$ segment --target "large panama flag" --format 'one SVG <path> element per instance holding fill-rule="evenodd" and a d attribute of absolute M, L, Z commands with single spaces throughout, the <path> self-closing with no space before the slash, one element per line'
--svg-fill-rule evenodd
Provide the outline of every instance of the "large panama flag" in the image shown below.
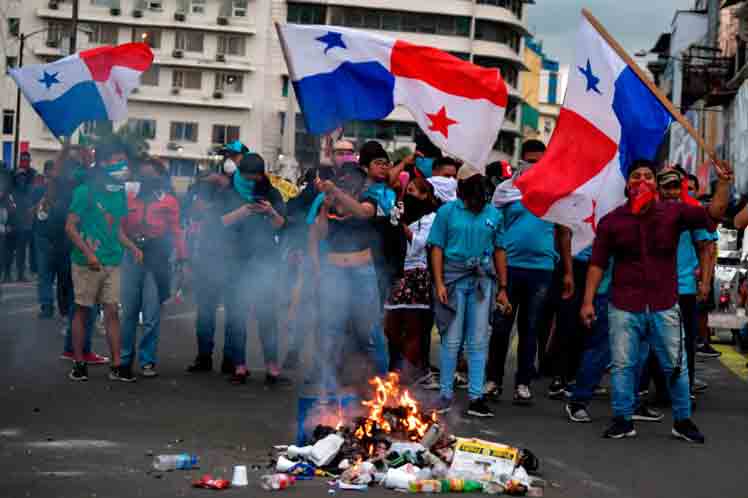
<path fill-rule="evenodd" d="M 559 117 L 557 126 L 543 159 L 515 180 L 514 184 L 521 191 L 523 204 L 538 217 L 569 227 L 573 233 L 573 254 L 592 244 L 597 224 L 603 216 L 625 202 L 624 188 L 629 166 L 636 159 L 654 159 L 672 119 L 671 114 L 636 73 L 616 52 L 587 18 L 583 17 L 576 44 L 576 62 L 571 68 L 566 96 Z"/>
<path fill-rule="evenodd" d="M 80 52 L 48 64 L 31 65 L 11 70 L 10 74 L 29 102 L 55 136 L 70 136 L 84 121 L 118 121 L 127 118 L 127 99 L 132 90 L 140 85 L 140 75 L 151 66 L 154 56 L 149 46 L 143 43 L 129 43 L 117 46 L 106 46 Z"/>
<path fill-rule="evenodd" d="M 329 133 L 351 120 L 377 120 L 386 118 L 398 104 L 406 107 L 432 142 L 447 152 L 475 166 L 484 168 L 503 122 L 508 100 L 508 89 L 498 70 L 480 67 L 439 50 L 351 29 L 327 26 L 285 24 L 278 27 L 295 92 L 309 131 L 314 134 Z"/>

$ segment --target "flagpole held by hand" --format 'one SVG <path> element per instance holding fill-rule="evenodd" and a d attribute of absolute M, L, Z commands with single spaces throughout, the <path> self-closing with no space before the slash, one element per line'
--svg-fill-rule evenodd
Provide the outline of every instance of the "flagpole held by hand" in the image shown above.
<path fill-rule="evenodd" d="M 582 14 L 600 35 L 631 69 L 670 113 L 673 117 L 692 137 L 710 158 L 716 167 L 718 159 L 715 149 L 706 143 L 702 136 L 696 131 L 688 120 L 680 111 L 655 84 L 655 83 L 646 76 L 644 72 L 625 50 L 613 37 L 589 10 L 582 8 Z"/>

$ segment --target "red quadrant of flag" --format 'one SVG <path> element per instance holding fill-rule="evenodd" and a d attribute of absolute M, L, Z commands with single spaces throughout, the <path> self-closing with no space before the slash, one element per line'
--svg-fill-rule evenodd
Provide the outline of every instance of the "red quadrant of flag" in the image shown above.
<path fill-rule="evenodd" d="M 523 195 L 522 201 L 526 208 L 540 218 L 545 215 L 554 203 L 570 194 L 600 173 L 617 154 L 617 144 L 582 116 L 566 108 L 561 108 L 556 131 L 542 160 L 521 176 L 515 183 Z"/>
<path fill-rule="evenodd" d="M 143 73 L 149 69 L 154 58 L 153 53 L 148 45 L 144 43 L 128 43 L 112 47 L 113 46 L 98 47 L 80 52 L 79 56 L 87 66 L 91 74 L 94 81 L 102 82 L 108 80 L 111 72 L 112 67 L 117 66 L 126 67 Z"/>
<path fill-rule="evenodd" d="M 506 109 L 508 101 L 508 90 L 498 70 L 481 67 L 458 58 L 446 52 L 430 47 L 416 45 L 398 40 L 393 47 L 391 55 L 391 72 L 397 77 L 409 78 L 423 81 L 433 87 L 446 93 L 471 99 L 484 99 Z"/>

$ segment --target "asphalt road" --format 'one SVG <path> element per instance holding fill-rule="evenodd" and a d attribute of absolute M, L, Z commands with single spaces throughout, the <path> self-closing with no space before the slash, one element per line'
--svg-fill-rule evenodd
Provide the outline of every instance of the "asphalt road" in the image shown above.
<path fill-rule="evenodd" d="M 60 321 L 37 321 L 33 285 L 7 285 L 0 315 L 0 497 L 115 498 L 185 496 L 264 496 L 256 482 L 261 472 L 253 469 L 267 464 L 271 445 L 293 442 L 296 429 L 296 389 L 267 390 L 259 370 L 246 386 L 230 386 L 219 374 L 187 375 L 183 368 L 194 357 L 193 314 L 187 305 L 166 307 L 162 331 L 160 377 L 131 384 L 112 383 L 105 378 L 107 367 L 91 367 L 89 383 L 72 383 L 66 377 L 70 364 L 58 358 L 62 345 Z M 466 420 L 456 412 L 448 418 L 452 433 L 530 448 L 541 459 L 542 475 L 549 483 L 544 496 L 581 498 L 744 497 L 748 488 L 748 398 L 743 359 L 733 353 L 723 360 L 700 364 L 698 375 L 712 385 L 699 399 L 695 419 L 708 438 L 706 446 L 694 446 L 670 439 L 670 416 L 661 424 L 638 424 L 639 438 L 614 442 L 599 438 L 610 413 L 607 399 L 592 404 L 593 424 L 569 424 L 562 413 L 563 404 L 540 397 L 534 407 L 519 408 L 505 402 L 496 406 L 497 418 L 487 421 Z M 233 464 L 250 465 L 250 487 L 220 491 L 191 489 L 190 481 L 205 473 L 229 478 Z M 152 454 L 191 452 L 201 457 L 201 470 L 160 474 L 151 471 Z M 302 483 L 282 494 L 313 497 L 330 496 L 324 481 Z M 251 365 L 260 365 L 258 339 L 250 334 Z M 97 352 L 106 352 L 105 338 L 97 333 L 94 344 Z M 373 488 L 367 494 L 373 497 L 394 494 Z M 537 394 L 546 387 L 545 382 L 537 384 Z"/>

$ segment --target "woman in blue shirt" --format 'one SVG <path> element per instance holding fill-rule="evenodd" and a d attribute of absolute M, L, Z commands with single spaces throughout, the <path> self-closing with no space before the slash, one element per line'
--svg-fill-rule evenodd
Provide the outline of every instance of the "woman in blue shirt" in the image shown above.
<path fill-rule="evenodd" d="M 458 199 L 442 206 L 437 213 L 428 240 L 432 247 L 431 260 L 436 298 L 435 303 L 436 322 L 442 338 L 441 353 L 441 394 L 437 409 L 440 414 L 450 410 L 453 397 L 453 380 L 460 348 L 464 341 L 468 362 L 470 403 L 466 414 L 477 417 L 492 417 L 493 413 L 486 404 L 483 395 L 486 362 L 489 343 L 489 322 L 494 294 L 499 309 L 508 313 L 511 309 L 506 292 L 506 254 L 502 246 L 502 220 L 500 212 L 486 201 L 484 177 L 472 167 L 463 165 L 458 174 Z"/>

